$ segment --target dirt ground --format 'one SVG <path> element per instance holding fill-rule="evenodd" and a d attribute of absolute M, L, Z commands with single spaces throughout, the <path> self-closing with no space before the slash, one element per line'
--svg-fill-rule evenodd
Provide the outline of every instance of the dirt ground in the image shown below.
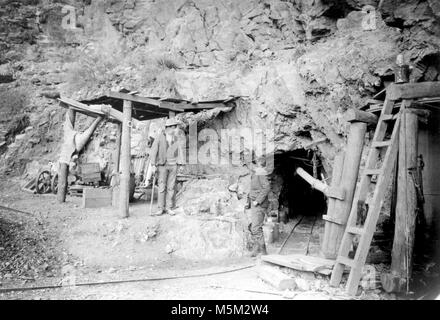
<path fill-rule="evenodd" d="M 170 216 L 148 217 L 149 207 L 147 202 L 138 202 L 131 205 L 129 219 L 120 219 L 115 208 L 95 209 L 82 209 L 81 198 L 69 196 L 65 204 L 58 204 L 55 195 L 34 195 L 21 190 L 17 181 L 7 181 L 0 184 L 0 225 L 2 229 L 0 253 L 0 299 L 347 299 L 342 288 L 329 288 L 327 277 L 310 274 L 296 274 L 295 277 L 306 279 L 307 285 L 294 291 L 277 291 L 257 277 L 257 265 L 260 260 L 241 256 L 206 260 L 181 258 L 170 249 L 166 234 L 169 229 L 181 227 Z M 269 253 L 277 253 L 283 241 L 295 225 L 295 231 L 283 249 L 282 254 L 300 253 L 305 254 L 317 254 L 319 250 L 319 235 L 322 231 L 323 222 L 313 217 L 298 218 L 280 227 L 280 240 L 268 247 Z M 393 299 L 392 295 L 381 294 L 380 289 L 362 293 L 359 299 Z M 6 291 L 11 288 L 45 287 L 56 286 L 37 290 Z M 121 283 L 107 283 L 115 281 L 126 281 Z"/>

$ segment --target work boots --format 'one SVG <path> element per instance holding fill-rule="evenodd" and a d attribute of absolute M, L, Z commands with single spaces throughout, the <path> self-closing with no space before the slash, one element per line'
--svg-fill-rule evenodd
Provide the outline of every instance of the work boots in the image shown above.
<path fill-rule="evenodd" d="M 165 210 L 159 210 L 151 214 L 153 216 L 160 216 L 164 214 L 165 212 Z"/>

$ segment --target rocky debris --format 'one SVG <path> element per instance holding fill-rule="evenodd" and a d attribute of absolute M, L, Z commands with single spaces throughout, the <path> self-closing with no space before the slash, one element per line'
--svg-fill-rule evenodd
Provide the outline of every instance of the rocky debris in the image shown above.
<path fill-rule="evenodd" d="M 151 226 L 146 226 L 146 230 L 138 233 L 138 241 L 142 243 L 153 240 L 159 233 L 159 225 L 153 225 Z"/>
<path fill-rule="evenodd" d="M 187 259 L 192 261 L 197 260 L 203 261 L 238 257 L 242 257 L 245 249 L 244 245 L 246 235 L 244 226 L 248 224 L 242 220 L 238 219 L 204 216 L 206 217 L 190 217 L 186 215 L 176 215 L 171 218 L 169 223 L 172 224 L 168 233 L 164 235 L 168 241 L 168 246 L 165 248 L 167 252 L 171 251 L 177 257 Z M 177 229 L 172 226 L 179 226 Z"/>
<path fill-rule="evenodd" d="M 228 181 L 221 178 L 194 180 L 186 182 L 177 196 L 176 206 L 182 208 L 186 215 L 193 215 L 208 214 L 216 216 L 233 216 L 237 214 L 237 206 L 236 202 L 227 190 Z"/>
<path fill-rule="evenodd" d="M 43 277 L 52 277 L 58 274 L 60 262 L 60 257 L 54 244 L 39 222 L 21 218 L 10 212 L 0 209 L 1 218 L 0 219 L 0 280 L 15 280 L 19 279 L 32 280 Z"/>

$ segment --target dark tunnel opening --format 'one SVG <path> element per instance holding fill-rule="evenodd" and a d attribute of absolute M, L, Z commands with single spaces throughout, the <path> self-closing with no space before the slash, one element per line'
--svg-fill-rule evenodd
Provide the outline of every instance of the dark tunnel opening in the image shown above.
<path fill-rule="evenodd" d="M 307 173 L 320 180 L 324 177 L 324 170 L 321 162 L 317 154 L 312 151 L 308 151 L 303 149 L 293 151 L 275 155 L 275 161 L 274 174 L 277 178 L 278 187 L 280 191 L 279 198 L 279 215 L 280 221 L 287 222 L 288 220 L 300 215 L 305 216 L 315 216 L 319 217 L 327 211 L 327 203 L 326 198 L 322 192 L 313 189 L 303 178 L 296 174 L 296 169 L 299 167 L 303 168 Z"/>

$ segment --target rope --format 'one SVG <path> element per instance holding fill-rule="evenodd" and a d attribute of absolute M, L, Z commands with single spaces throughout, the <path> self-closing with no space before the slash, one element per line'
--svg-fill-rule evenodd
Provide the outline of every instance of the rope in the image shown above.
<path fill-rule="evenodd" d="M 0 204 L 0 209 L 2 209 L 18 213 L 20 213 L 28 215 L 32 215 L 32 213 L 16 209 L 1 205 Z"/>
<path fill-rule="evenodd" d="M 166 277 L 146 278 L 135 279 L 125 280 L 119 280 L 96 282 L 86 282 L 73 284 L 63 285 L 49 285 L 45 286 L 25 287 L 1 288 L 0 293 L 14 292 L 19 291 L 31 291 L 51 289 L 56 289 L 74 287 L 98 286 L 103 285 L 109 285 L 130 283 L 147 282 L 159 281 L 179 279 L 193 278 L 210 276 L 223 274 L 230 273 L 252 268 L 255 266 L 254 264 L 240 267 L 229 270 L 225 270 L 214 272 L 197 274 L 193 275 L 173 276 Z"/>

